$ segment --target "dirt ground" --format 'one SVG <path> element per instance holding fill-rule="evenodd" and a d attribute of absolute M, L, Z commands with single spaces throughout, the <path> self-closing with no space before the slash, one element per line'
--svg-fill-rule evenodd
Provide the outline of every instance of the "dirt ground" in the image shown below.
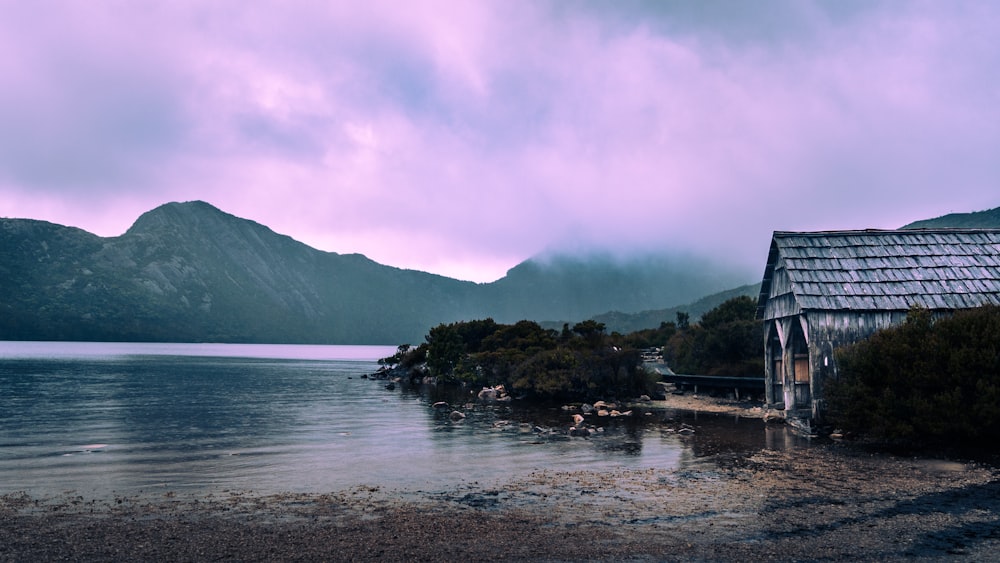
<path fill-rule="evenodd" d="M 74 560 L 79 561 L 179 560 L 302 561 L 452 561 L 456 560 L 543 561 L 938 560 L 965 554 L 967 561 L 996 560 L 1000 541 L 1000 472 L 988 466 L 965 462 L 873 455 L 842 445 L 830 444 L 785 452 L 763 450 L 743 458 L 705 464 L 694 471 L 648 470 L 539 472 L 492 489 L 466 483 L 447 493 L 401 493 L 390 489 L 362 487 L 332 493 L 264 496 L 243 492 L 184 497 L 170 493 L 94 500 L 74 496 L 40 499 L 17 493 L 0 497 L 0 561 Z"/>
<path fill-rule="evenodd" d="M 665 400 L 659 401 L 651 401 L 645 404 L 653 408 L 677 409 L 713 413 L 740 415 L 746 418 L 762 418 L 764 412 L 759 402 L 740 401 L 706 395 L 687 393 L 683 394 L 667 394 Z"/>

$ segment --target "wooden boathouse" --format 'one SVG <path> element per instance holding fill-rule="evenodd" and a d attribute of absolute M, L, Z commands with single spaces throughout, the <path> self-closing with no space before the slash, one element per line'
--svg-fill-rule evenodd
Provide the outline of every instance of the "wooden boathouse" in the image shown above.
<path fill-rule="evenodd" d="M 912 306 L 924 307 L 937 316 L 986 304 L 1000 305 L 1000 229 L 920 229 L 807 232 L 774 232 L 758 300 L 757 318 L 764 321 L 765 387 L 766 407 L 807 431 L 823 419 L 823 381 L 837 377 L 834 349 L 864 339 L 878 330 L 903 322 Z"/>

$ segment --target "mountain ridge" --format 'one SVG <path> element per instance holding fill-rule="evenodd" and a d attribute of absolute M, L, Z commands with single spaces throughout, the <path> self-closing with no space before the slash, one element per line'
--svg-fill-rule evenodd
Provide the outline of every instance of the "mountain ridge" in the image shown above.
<path fill-rule="evenodd" d="M 671 282 L 662 280 L 665 270 L 684 268 L 684 261 L 659 264 L 657 272 L 644 276 L 637 271 L 650 266 L 615 269 L 606 264 L 588 269 L 585 262 L 567 261 L 557 276 L 549 265 L 529 260 L 511 269 L 514 275 L 486 285 L 379 264 L 360 254 L 341 254 L 318 250 L 256 222 L 231 215 L 203 201 L 167 203 L 140 215 L 124 235 L 103 238 L 83 230 L 30 219 L 0 219 L 0 338 L 18 340 L 101 340 L 340 343 L 384 343 L 417 342 L 436 324 L 490 316 L 503 323 L 523 319 L 568 318 L 582 320 L 605 311 L 664 301 L 648 297 L 654 293 L 671 294 Z M 680 276 L 689 287 L 726 286 L 725 275 L 713 281 L 706 275 Z"/>
<path fill-rule="evenodd" d="M 1000 207 L 991 209 L 966 213 L 952 213 L 934 218 L 915 221 L 901 227 L 902 229 L 941 228 L 1000 228 Z"/>

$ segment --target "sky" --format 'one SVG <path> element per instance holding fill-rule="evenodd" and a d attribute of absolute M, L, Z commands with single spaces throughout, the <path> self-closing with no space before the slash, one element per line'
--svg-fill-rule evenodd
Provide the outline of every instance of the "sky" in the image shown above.
<path fill-rule="evenodd" d="M 601 251 L 624 257 L 637 252 L 685 252 L 762 273 L 773 230 L 893 229 L 915 220 L 1000 207 L 1000 2 L 982 1 L 575 1 L 222 0 L 206 2 L 0 0 L 0 216 L 46 220 L 107 236 L 122 235 L 140 214 L 167 202 L 201 200 L 325 251 L 363 254 L 381 263 L 480 282 L 494 281 L 522 260 L 544 253 Z"/>

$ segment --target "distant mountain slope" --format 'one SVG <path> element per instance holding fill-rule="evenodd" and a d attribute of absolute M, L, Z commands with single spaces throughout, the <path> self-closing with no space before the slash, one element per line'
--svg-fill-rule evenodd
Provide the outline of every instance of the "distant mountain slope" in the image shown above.
<path fill-rule="evenodd" d="M 528 260 L 511 269 L 506 276 L 484 288 L 491 310 L 497 321 L 508 322 L 522 319 L 528 311 L 535 320 L 571 319 L 582 320 L 610 311 L 630 313 L 671 307 L 690 302 L 712 292 L 720 291 L 746 281 L 747 276 L 741 272 L 723 270 L 719 265 L 691 257 L 659 255 L 637 255 L 620 258 L 604 254 L 596 254 L 584 257 L 561 255 Z"/>
<path fill-rule="evenodd" d="M 361 255 L 321 252 L 257 223 L 227 214 L 204 202 L 169 203 L 141 215 L 123 236 L 103 238 L 78 229 L 30 219 L 0 219 L 0 339 L 345 343 L 418 343 L 435 324 L 490 316 L 500 322 L 567 318 L 582 320 L 611 309 L 629 313 L 677 305 L 711 290 L 734 286 L 739 277 L 708 263 L 688 259 L 649 257 L 630 259 L 558 257 L 525 261 L 493 284 L 478 284 L 378 264 Z"/>
<path fill-rule="evenodd" d="M 622 334 L 626 334 L 640 330 L 659 327 L 662 322 L 674 322 L 677 318 L 677 313 L 682 312 L 689 314 L 691 323 L 699 321 L 701 316 L 728 300 L 736 297 L 743 296 L 757 297 L 760 289 L 760 283 L 742 286 L 703 297 L 692 302 L 664 309 L 642 311 L 637 313 L 609 312 L 593 316 L 593 319 L 604 324 L 608 332 L 618 332 Z M 545 328 L 559 329 L 565 323 L 573 324 L 578 321 L 550 321 L 541 323 Z"/>
<path fill-rule="evenodd" d="M 940 228 L 1000 228 L 1000 207 L 988 210 L 968 213 L 954 213 L 931 219 L 916 221 L 902 227 L 903 229 Z"/>

